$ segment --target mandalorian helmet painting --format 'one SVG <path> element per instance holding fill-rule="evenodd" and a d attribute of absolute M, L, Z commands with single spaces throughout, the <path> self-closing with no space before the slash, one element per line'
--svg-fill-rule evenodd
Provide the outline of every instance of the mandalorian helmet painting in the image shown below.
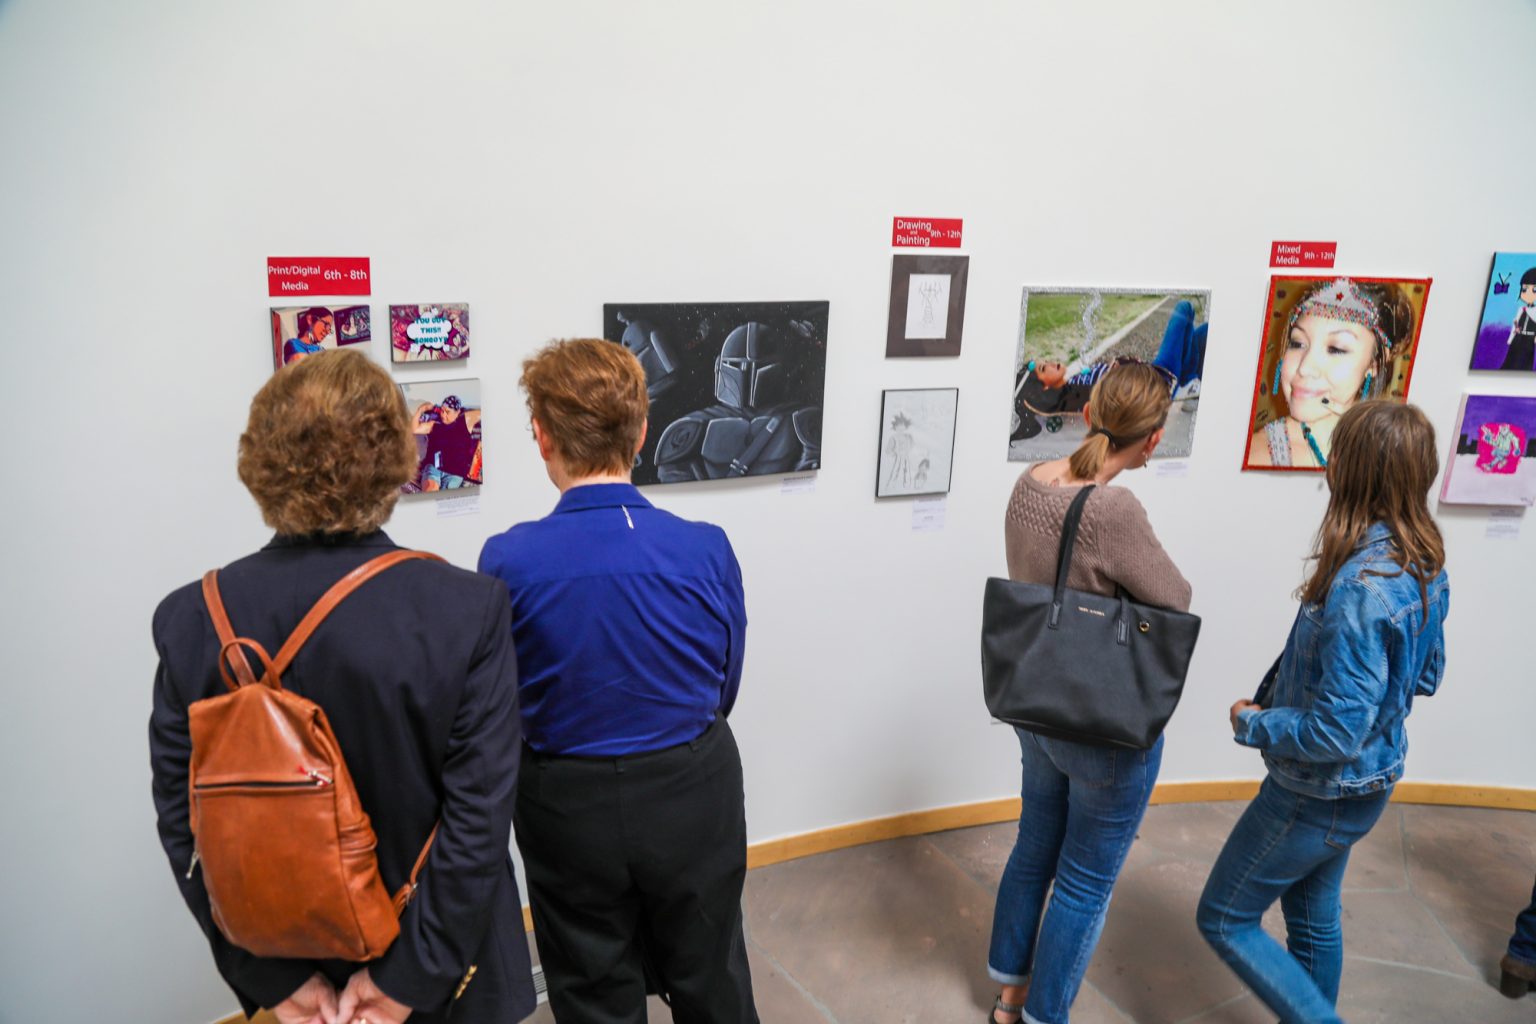
<path fill-rule="evenodd" d="M 733 407 L 759 408 L 784 401 L 789 370 L 787 341 L 779 330 L 759 322 L 748 322 L 737 327 L 727 336 L 715 364 L 715 393 L 719 401 Z"/>

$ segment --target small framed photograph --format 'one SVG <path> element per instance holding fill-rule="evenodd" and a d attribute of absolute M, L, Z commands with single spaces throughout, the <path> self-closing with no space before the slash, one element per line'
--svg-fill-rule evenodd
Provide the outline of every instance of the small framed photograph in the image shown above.
<path fill-rule="evenodd" d="M 477 378 L 456 380 L 426 381 L 400 384 L 417 444 L 418 465 L 410 480 L 402 487 L 402 494 L 481 487 L 483 480 L 482 409 L 480 382 Z"/>
<path fill-rule="evenodd" d="M 960 355 L 969 257 L 948 255 L 895 255 L 893 260 L 886 357 L 922 357 L 955 356 Z"/>
<path fill-rule="evenodd" d="M 270 307 L 271 333 L 275 370 L 309 355 L 347 345 L 370 342 L 371 338 L 370 305 Z"/>
<path fill-rule="evenodd" d="M 454 360 L 468 357 L 470 350 L 469 308 L 466 303 L 424 303 L 418 304 L 389 306 L 392 362 Z"/>
<path fill-rule="evenodd" d="M 958 399 L 958 388 L 883 390 L 876 490 L 876 498 L 946 494 L 950 490 Z"/>

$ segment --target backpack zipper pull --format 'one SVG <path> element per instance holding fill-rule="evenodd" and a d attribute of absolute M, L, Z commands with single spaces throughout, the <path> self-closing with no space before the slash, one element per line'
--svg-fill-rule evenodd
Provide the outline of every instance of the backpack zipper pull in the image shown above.
<path fill-rule="evenodd" d="M 189 867 L 184 877 L 187 880 L 191 880 L 200 858 L 200 852 L 195 848 L 191 860 Z"/>
<path fill-rule="evenodd" d="M 333 779 L 317 769 L 305 769 L 301 767 L 299 770 L 316 783 L 317 786 L 322 787 L 333 784 Z"/>

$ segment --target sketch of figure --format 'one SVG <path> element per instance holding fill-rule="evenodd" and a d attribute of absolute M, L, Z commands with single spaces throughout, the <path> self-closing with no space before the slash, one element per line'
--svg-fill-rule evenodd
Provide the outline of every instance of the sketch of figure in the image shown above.
<path fill-rule="evenodd" d="M 942 296 L 944 289 L 939 283 L 931 281 L 922 285 L 919 290 L 923 303 L 922 322 L 924 326 L 932 326 L 936 322 L 934 302 Z"/>
<path fill-rule="evenodd" d="M 889 467 L 885 486 L 888 490 L 894 487 L 909 488 L 912 484 L 910 469 L 910 460 L 914 444 L 914 439 L 910 431 L 912 421 L 903 412 L 898 412 L 891 421 L 892 432 L 886 440 L 885 453 Z"/>
<path fill-rule="evenodd" d="M 719 403 L 677 417 L 661 434 L 654 454 L 659 483 L 814 470 L 820 467 L 821 433 L 821 405 L 785 400 L 796 361 L 804 358 L 797 340 L 781 329 L 754 321 L 741 324 L 728 333 L 714 366 L 714 394 Z"/>
<path fill-rule="evenodd" d="M 1517 458 L 1521 445 L 1520 441 L 1509 423 L 1483 424 L 1480 430 L 1481 440 L 1490 447 L 1491 451 L 1487 459 L 1478 463 L 1478 468 L 1485 472 L 1506 472 L 1511 458 Z"/>

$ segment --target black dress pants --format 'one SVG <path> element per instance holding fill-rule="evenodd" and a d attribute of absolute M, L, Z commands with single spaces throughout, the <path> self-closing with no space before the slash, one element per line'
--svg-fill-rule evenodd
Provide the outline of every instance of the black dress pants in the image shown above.
<path fill-rule="evenodd" d="M 738 748 L 724 719 L 719 719 L 696 740 L 659 751 L 613 759 L 543 756 L 524 746 L 515 817 L 516 838 L 526 866 L 536 940 L 554 1015 L 559 1024 L 645 1024 L 645 958 L 671 1003 L 676 1024 L 757 1024 L 742 926 L 741 899 L 746 869 L 743 777 Z"/>

